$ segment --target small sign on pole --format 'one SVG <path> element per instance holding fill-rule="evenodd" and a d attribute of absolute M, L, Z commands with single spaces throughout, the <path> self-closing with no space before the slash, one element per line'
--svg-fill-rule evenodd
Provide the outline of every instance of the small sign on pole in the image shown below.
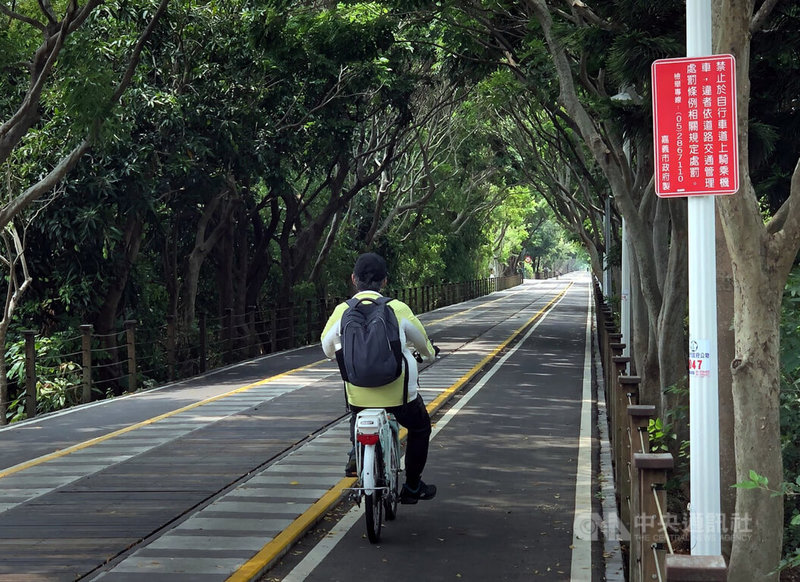
<path fill-rule="evenodd" d="M 735 62 L 733 55 L 711 55 L 703 57 L 664 59 L 653 62 L 652 73 L 654 136 L 655 188 L 658 197 L 734 194 L 739 188 L 737 115 Z"/>

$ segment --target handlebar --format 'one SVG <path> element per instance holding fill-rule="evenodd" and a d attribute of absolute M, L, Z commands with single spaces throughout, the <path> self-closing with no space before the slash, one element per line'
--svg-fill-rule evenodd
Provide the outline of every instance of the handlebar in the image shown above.
<path fill-rule="evenodd" d="M 420 353 L 416 350 L 415 349 L 412 353 L 414 357 L 417 362 L 422 363 L 423 359 Z M 433 345 L 434 351 L 434 358 L 438 357 L 438 356 L 440 352 L 441 351 L 439 347 L 435 345 Z"/>

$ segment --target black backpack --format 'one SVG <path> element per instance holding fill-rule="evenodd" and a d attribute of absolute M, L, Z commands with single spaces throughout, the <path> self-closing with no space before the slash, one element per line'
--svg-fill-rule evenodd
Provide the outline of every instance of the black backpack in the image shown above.
<path fill-rule="evenodd" d="M 376 298 L 349 299 L 341 321 L 341 349 L 337 350 L 336 357 L 343 380 L 359 387 L 378 387 L 391 383 L 402 375 L 404 361 L 400 339 L 398 321 L 392 308 L 387 305 L 392 298 L 380 297 Z"/>

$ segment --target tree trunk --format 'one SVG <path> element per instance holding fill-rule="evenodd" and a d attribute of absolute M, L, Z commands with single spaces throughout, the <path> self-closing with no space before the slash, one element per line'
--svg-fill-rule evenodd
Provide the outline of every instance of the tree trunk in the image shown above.
<path fill-rule="evenodd" d="M 716 217 L 717 311 L 718 360 L 719 428 L 720 433 L 719 446 L 721 494 L 721 511 L 724 517 L 723 523 L 731 524 L 735 509 L 736 489 L 731 486 L 736 482 L 736 463 L 734 443 L 735 433 L 731 370 L 735 352 L 734 343 L 734 308 L 733 279 L 731 269 L 731 262 L 718 211 Z M 729 536 L 724 536 L 722 542 L 722 552 L 729 564 L 732 542 Z"/>
<path fill-rule="evenodd" d="M 24 231 L 21 237 L 13 222 L 1 231 L 0 237 L 5 248 L 5 260 L 7 268 L 6 280 L 7 286 L 2 315 L 0 322 L 0 346 L 5 346 L 11 319 L 23 296 L 33 281 L 27 267 L 24 244 L 25 238 Z M 0 354 L 0 425 L 8 424 L 7 415 L 10 396 L 8 388 L 7 367 L 4 348 Z"/>
<path fill-rule="evenodd" d="M 338 212 L 333 217 L 323 244 L 312 269 L 309 278 L 317 286 L 323 270 L 331 251 L 334 247 L 339 230 L 344 220 L 343 212 Z"/>
<path fill-rule="evenodd" d="M 170 232 L 165 233 L 165 237 L 163 242 L 162 263 L 164 275 L 165 285 L 167 292 L 167 315 L 175 316 L 177 314 L 179 295 L 179 285 L 177 251 L 177 229 L 173 226 Z"/>
<path fill-rule="evenodd" d="M 8 424 L 7 414 L 8 412 L 9 396 L 7 375 L 5 372 L 5 355 L 3 352 L 0 357 L 3 361 L 0 364 L 0 425 L 4 425 Z"/>
<path fill-rule="evenodd" d="M 737 481 L 747 480 L 750 469 L 767 477 L 773 487 L 783 481 L 779 407 L 779 329 L 782 288 L 776 289 L 776 273 L 763 269 L 763 263 L 754 255 L 746 266 L 734 258 L 736 355 L 732 365 L 732 388 L 735 422 L 735 449 Z M 783 516 L 783 500 L 759 490 L 738 489 L 734 511 L 737 519 L 732 546 L 729 581 L 736 582 L 759 580 L 777 580 L 779 576 L 769 573 L 775 570 L 782 554 Z"/>
<path fill-rule="evenodd" d="M 185 260 L 180 295 L 182 302 L 181 309 L 180 326 L 182 330 L 189 330 L 194 322 L 195 314 L 196 298 L 198 289 L 200 270 L 206 258 L 225 232 L 233 210 L 234 201 L 226 199 L 233 193 L 231 189 L 225 187 L 215 194 L 205 207 L 196 228 L 194 247 Z M 212 229 L 210 224 L 215 215 L 217 220 Z"/>
<path fill-rule="evenodd" d="M 123 240 L 123 248 L 118 250 L 118 255 L 114 271 L 110 276 L 110 283 L 106 293 L 105 299 L 98 312 L 94 322 L 96 333 L 102 338 L 101 342 L 115 365 L 100 368 L 101 382 L 105 376 L 106 381 L 126 375 L 119 367 L 120 352 L 117 348 L 117 337 L 113 334 L 121 298 L 123 294 L 140 248 L 142 240 L 143 222 L 137 214 L 130 214 L 126 223 Z M 123 394 L 124 390 L 118 380 L 112 380 L 111 389 L 116 396 Z"/>
<path fill-rule="evenodd" d="M 714 0 L 714 48 L 716 53 L 731 53 L 736 58 L 740 170 L 740 191 L 734 195 L 719 197 L 718 208 L 731 260 L 734 288 L 735 358 L 731 364 L 735 435 L 734 443 L 737 481 L 746 480 L 751 469 L 767 477 L 772 488 L 783 481 L 779 417 L 779 400 L 780 312 L 783 288 L 800 244 L 800 162 L 794 170 L 789 198 L 765 226 L 756 195 L 750 180 L 748 162 L 748 138 L 750 81 L 749 74 L 751 23 L 754 7 L 754 0 Z M 778 581 L 776 569 L 781 556 L 783 532 L 783 500 L 759 490 L 738 489 L 736 494 L 735 521 L 728 579 L 733 582 Z"/>
<path fill-rule="evenodd" d="M 609 136 L 601 135 L 598 125 L 581 102 L 575 87 L 571 62 L 558 35 L 553 31 L 553 23 L 547 2 L 543 0 L 530 0 L 528 4 L 541 25 L 558 78 L 560 91 L 558 100 L 579 131 L 584 143 L 591 153 L 610 185 L 619 214 L 625 219 L 631 236 L 634 241 L 632 257 L 638 269 L 640 289 L 648 315 L 647 320 L 651 328 L 648 333 L 647 352 L 639 352 L 643 359 L 643 365 L 637 369 L 642 379 L 640 387 L 648 402 L 660 406 L 660 376 L 658 366 L 658 348 L 655 327 L 658 323 L 662 305 L 662 289 L 659 285 L 659 269 L 655 258 L 657 250 L 663 252 L 661 246 L 654 248 L 654 244 L 660 240 L 652 222 L 657 205 L 653 199 L 655 195 L 651 186 L 641 189 L 641 205 L 634 197 L 633 179 L 621 142 L 611 144 Z"/>
<path fill-rule="evenodd" d="M 659 368 L 660 404 L 661 416 L 668 421 L 677 438 L 671 451 L 676 456 L 681 442 L 689 439 L 688 414 L 688 387 L 687 364 L 688 343 L 686 338 L 685 319 L 687 314 L 688 280 L 688 259 L 687 205 L 685 200 L 670 200 L 669 203 L 671 231 L 663 287 L 664 291 L 658 325 L 656 326 Z"/>
<path fill-rule="evenodd" d="M 639 282 L 640 278 L 638 270 L 638 266 L 635 260 L 630 260 L 630 267 L 631 339 L 633 357 L 631 371 L 633 374 L 638 375 L 644 366 L 645 357 L 647 353 L 649 342 L 649 337 L 648 333 L 649 325 L 648 314 L 646 309 Z"/>
<path fill-rule="evenodd" d="M 51 22 L 50 26 L 42 27 L 43 41 L 32 57 L 29 66 L 31 73 L 30 83 L 23 100 L 14 115 L 0 126 L 0 163 L 6 161 L 13 150 L 31 127 L 39 118 L 39 103 L 49 77 L 69 34 L 81 26 L 98 5 L 102 4 L 102 0 L 91 0 L 78 10 L 77 4 L 68 6 L 63 19 L 59 22 Z"/>
<path fill-rule="evenodd" d="M 5 354 L 5 350 L 0 350 L 0 425 L 4 425 L 8 424 L 8 414 L 9 396 L 6 359 Z M 5 331 L 0 331 L 0 341 L 2 341 L 2 345 L 5 345 L 6 335 Z"/>
<path fill-rule="evenodd" d="M 99 310 L 94 323 L 97 334 L 107 334 L 112 332 L 117 315 L 119 304 L 138 254 L 142 242 L 143 222 L 137 214 L 130 214 L 124 230 L 123 248 L 118 250 L 117 263 L 113 273 L 109 276 L 110 282 L 109 287 L 106 292 L 105 299 Z"/>

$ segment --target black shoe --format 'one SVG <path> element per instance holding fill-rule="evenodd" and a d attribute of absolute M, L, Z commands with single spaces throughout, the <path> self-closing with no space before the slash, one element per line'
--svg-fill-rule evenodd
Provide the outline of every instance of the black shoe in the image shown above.
<path fill-rule="evenodd" d="M 400 497 L 400 502 L 403 504 L 416 504 L 420 499 L 425 500 L 429 500 L 435 497 L 437 492 L 437 489 L 435 485 L 428 485 L 421 481 L 420 481 L 416 489 L 412 490 L 407 484 L 404 484 Z"/>
<path fill-rule="evenodd" d="M 354 450 L 349 455 L 347 465 L 346 463 L 345 473 L 346 477 L 358 477 L 357 469 L 357 465 Z"/>

